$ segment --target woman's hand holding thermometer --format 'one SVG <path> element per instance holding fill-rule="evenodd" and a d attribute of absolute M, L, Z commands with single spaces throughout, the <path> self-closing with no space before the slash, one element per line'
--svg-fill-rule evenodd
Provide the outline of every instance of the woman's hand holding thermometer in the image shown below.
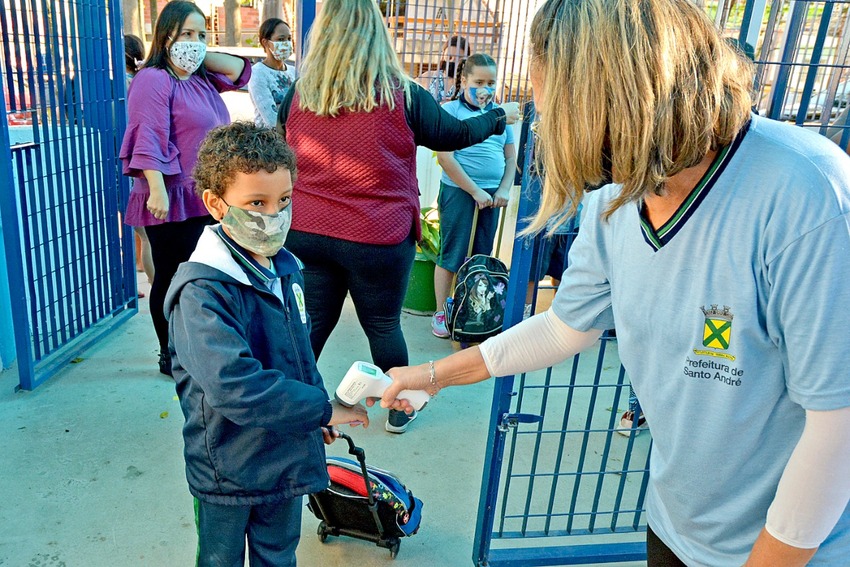
<path fill-rule="evenodd" d="M 354 363 L 346 373 L 342 381 L 335 392 L 335 398 L 339 403 L 350 407 L 367 398 L 380 398 L 387 387 L 392 384 L 392 379 L 386 375 L 376 366 L 366 362 L 359 361 Z M 413 408 L 418 411 L 422 409 L 431 398 L 425 390 L 402 390 L 396 398 L 408 400 Z"/>

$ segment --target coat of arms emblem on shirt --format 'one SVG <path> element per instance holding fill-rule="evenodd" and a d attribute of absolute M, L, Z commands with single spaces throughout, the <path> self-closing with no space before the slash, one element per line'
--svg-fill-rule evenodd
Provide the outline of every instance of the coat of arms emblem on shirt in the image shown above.
<path fill-rule="evenodd" d="M 302 323 L 306 325 L 307 321 L 307 313 L 306 309 L 305 296 L 303 291 L 301 287 L 298 283 L 292 283 L 292 290 L 294 294 Z"/>
<path fill-rule="evenodd" d="M 724 306 L 720 309 L 717 304 L 712 304 L 710 308 L 700 307 L 705 316 L 705 320 L 703 336 L 703 345 L 709 348 L 725 350 L 729 348 L 731 338 L 732 322 L 733 316 L 728 306 Z"/>

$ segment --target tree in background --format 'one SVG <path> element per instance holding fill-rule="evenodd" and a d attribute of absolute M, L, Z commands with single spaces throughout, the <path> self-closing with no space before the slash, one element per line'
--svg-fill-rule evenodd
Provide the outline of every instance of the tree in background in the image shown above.
<path fill-rule="evenodd" d="M 158 18 L 158 0 L 149 0 L 149 7 L 151 26 L 151 30 L 155 29 L 155 25 Z M 139 37 L 144 37 L 143 35 Z"/>
<path fill-rule="evenodd" d="M 283 3 L 279 0 L 264 0 L 260 2 L 260 23 L 271 18 L 277 18 L 282 19 L 285 21 L 289 21 L 284 16 L 284 10 Z"/>
<path fill-rule="evenodd" d="M 158 15 L 158 0 L 122 0 L 122 11 L 125 34 L 132 34 L 142 38 L 147 44 L 147 36 L 145 23 L 146 14 L 150 14 L 151 30 L 155 25 Z M 214 29 L 210 30 L 217 35 L 220 31 L 224 31 L 221 45 L 232 46 L 243 46 L 242 35 L 242 9 L 253 11 L 251 7 L 243 6 L 243 0 L 224 0 L 224 14 L 220 21 L 208 22 Z M 256 5 L 260 22 L 273 17 L 289 22 L 295 32 L 295 23 L 296 5 L 299 0 L 257 0 Z M 390 5 L 394 7 L 400 1 L 405 5 L 407 0 L 391 0 Z M 255 34 L 257 30 L 249 29 L 245 33 Z"/>
<path fill-rule="evenodd" d="M 122 0 L 122 10 L 124 34 L 130 34 L 135 35 L 140 38 L 144 38 L 144 30 L 142 22 L 143 7 L 140 5 L 139 0 Z"/>
<path fill-rule="evenodd" d="M 225 32 L 223 46 L 241 46 L 242 25 L 240 7 L 240 0 L 224 0 L 225 24 Z"/>

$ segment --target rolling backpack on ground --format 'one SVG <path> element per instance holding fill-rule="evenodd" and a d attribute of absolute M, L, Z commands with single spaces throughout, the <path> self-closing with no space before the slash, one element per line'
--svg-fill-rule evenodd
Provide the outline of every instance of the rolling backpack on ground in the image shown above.
<path fill-rule="evenodd" d="M 467 259 L 457 272 L 452 296 L 447 300 L 445 308 L 446 326 L 452 340 L 464 343 L 478 343 L 501 332 L 504 318 L 509 273 L 504 263 L 496 257 L 479 254 L 471 256 L 478 217 L 478 209 L 475 208 Z M 506 215 L 502 214 L 497 241 L 500 245 Z"/>
<path fill-rule="evenodd" d="M 329 536 L 347 536 L 373 542 L 378 546 L 389 549 L 391 557 L 395 558 L 399 550 L 401 538 L 409 537 L 417 533 L 421 520 L 422 503 L 393 473 L 365 464 L 365 450 L 356 446 L 348 435 L 340 432 L 340 437 L 348 443 L 349 451 L 357 460 L 334 457 L 327 457 L 327 468 L 331 483 L 327 489 L 309 496 L 308 508 L 321 520 L 316 533 L 323 544 Z"/>

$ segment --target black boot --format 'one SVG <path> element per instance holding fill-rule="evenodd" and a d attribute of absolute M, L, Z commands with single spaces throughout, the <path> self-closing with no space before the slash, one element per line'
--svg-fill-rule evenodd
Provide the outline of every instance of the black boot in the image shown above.
<path fill-rule="evenodd" d="M 160 373 L 173 377 L 171 366 L 171 357 L 169 352 L 161 350 L 159 356 L 159 361 L 158 361 Z"/>

